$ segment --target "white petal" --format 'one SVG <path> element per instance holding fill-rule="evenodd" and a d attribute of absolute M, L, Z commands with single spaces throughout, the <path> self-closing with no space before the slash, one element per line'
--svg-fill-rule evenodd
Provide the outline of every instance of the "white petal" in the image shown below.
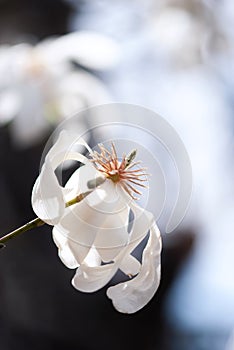
<path fill-rule="evenodd" d="M 133 276 L 139 273 L 141 266 L 140 262 L 134 257 L 130 254 L 124 257 L 119 266 L 120 269 L 127 275 Z"/>
<path fill-rule="evenodd" d="M 79 263 L 81 264 L 85 258 L 93 244 L 99 229 L 102 225 L 106 218 L 106 214 L 100 211 L 101 207 L 101 198 L 95 198 L 91 200 L 92 203 L 97 200 L 96 206 L 90 205 L 90 197 L 97 195 L 95 193 L 91 193 L 90 195 L 81 201 L 81 202 L 67 208 L 66 208 L 63 216 L 60 220 L 58 225 L 56 225 L 57 230 L 67 238 L 73 246 L 72 250 L 74 255 Z"/>
<path fill-rule="evenodd" d="M 152 214 L 149 213 L 143 210 L 139 210 L 134 207 L 135 214 L 138 219 L 138 224 L 133 226 L 131 234 L 133 238 L 130 244 L 120 250 L 119 254 L 115 258 L 114 262 L 107 265 L 91 268 L 83 264 L 79 267 L 76 274 L 73 279 L 72 283 L 75 288 L 82 291 L 88 292 L 92 292 L 97 290 L 103 287 L 113 277 L 117 270 L 124 262 L 125 256 L 128 261 L 132 258 L 128 260 L 128 256 L 132 251 L 140 242 L 144 238 L 152 224 Z M 131 260 L 131 264 L 130 268 L 134 274 L 139 269 L 135 267 Z M 124 270 L 127 270 L 126 265 Z M 97 248 L 98 252 L 100 250 Z"/>
<path fill-rule="evenodd" d="M 57 140 L 53 146 L 49 151 L 47 154 L 47 158 L 51 159 L 52 158 L 56 155 L 62 152 L 71 146 L 75 140 L 71 140 L 68 133 L 65 131 L 61 131 Z"/>
<path fill-rule="evenodd" d="M 122 249 L 117 257 L 116 257 L 114 262 L 109 264 L 95 267 L 90 267 L 85 264 L 83 264 L 78 268 L 76 273 L 72 281 L 73 286 L 77 289 L 84 292 L 93 292 L 98 290 L 106 285 L 116 273 L 124 257 L 129 255 L 134 246 L 128 246 Z M 135 245 L 139 244 L 139 241 L 134 241 Z M 130 271 L 135 272 L 136 271 Z"/>
<path fill-rule="evenodd" d="M 88 181 L 92 180 L 100 176 L 102 176 L 102 174 L 95 169 L 91 162 L 90 162 L 82 166 L 74 172 L 67 182 L 65 186 L 65 189 L 70 189 L 69 195 L 70 196 L 66 197 L 66 202 L 67 201 L 73 198 L 79 194 L 88 191 L 89 189 L 87 185 Z"/>
<path fill-rule="evenodd" d="M 135 248 L 136 246 L 136 242 L 139 242 L 138 243 L 143 240 L 149 230 L 152 226 L 154 222 L 154 218 L 152 213 L 140 207 L 135 203 L 130 203 L 130 206 L 134 214 L 133 222 L 133 226 L 131 231 L 130 234 L 130 245 L 132 244 Z"/>
<path fill-rule="evenodd" d="M 84 264 L 89 265 L 87 266 L 93 267 L 100 266 L 101 264 L 101 260 L 100 256 L 97 251 L 95 247 L 93 246 L 92 246 L 84 260 Z"/>
<path fill-rule="evenodd" d="M 76 144 L 80 144 L 84 146 L 89 150 L 91 150 L 90 149 L 86 142 L 81 138 L 77 138 L 75 134 L 68 133 L 64 130 L 60 132 L 58 139 L 51 149 L 49 151 L 46 157 L 46 161 L 49 160 L 52 164 L 53 169 L 55 170 L 58 166 L 60 164 L 64 161 L 67 160 L 76 160 L 85 164 L 90 161 L 87 158 L 78 152 L 74 152 L 73 149 Z"/>
<path fill-rule="evenodd" d="M 130 207 L 134 215 L 133 220 L 132 218 L 133 223 L 131 232 L 130 233 L 130 246 L 132 243 L 135 248 L 135 242 L 136 241 L 140 242 L 145 236 L 148 231 L 152 225 L 154 221 L 154 218 L 152 213 L 137 205 L 136 201 L 131 198 L 126 192 L 126 191 L 119 187 L 118 192 L 127 205 Z"/>
<path fill-rule="evenodd" d="M 41 53 L 44 57 L 48 64 L 52 64 L 59 63 L 70 60 L 74 60 L 83 65 L 89 68 L 94 69 L 107 69 L 113 67 L 119 60 L 120 55 L 120 51 L 118 45 L 111 39 L 99 34 L 92 32 L 85 31 L 81 32 L 73 33 L 65 35 L 46 44 L 43 49 L 43 44 L 40 45 Z"/>
<path fill-rule="evenodd" d="M 7 123 L 13 119 L 16 116 L 20 109 L 21 105 L 21 101 L 20 94 L 16 91 L 12 89 L 7 89 L 9 90 L 4 89 L 6 90 L 0 93 L 0 125 L 3 124 Z"/>
<path fill-rule="evenodd" d="M 69 240 L 64 236 L 54 227 L 53 230 L 53 238 L 55 243 L 58 248 L 58 254 L 61 260 L 64 264 L 66 266 L 71 269 L 77 268 L 79 265 L 79 264 L 75 258 L 69 245 Z"/>
<path fill-rule="evenodd" d="M 11 125 L 11 132 L 13 136 L 14 141 L 17 147 L 26 147 L 37 141 L 41 139 L 42 135 L 48 131 L 48 121 L 45 120 L 44 115 L 44 98 L 41 93 L 40 86 L 37 84 L 32 82 L 18 84 L 18 92 L 21 98 L 21 103 L 16 117 Z"/>
<path fill-rule="evenodd" d="M 65 206 L 63 195 L 61 188 L 59 184 L 56 176 L 49 162 L 47 162 L 43 165 L 40 176 L 37 179 L 34 185 L 32 192 L 32 206 L 34 211 L 38 217 L 48 224 L 53 225 L 59 222 L 60 219 L 64 212 Z"/>
<path fill-rule="evenodd" d="M 54 226 L 61 236 L 62 235 L 65 237 L 74 257 L 79 264 L 82 264 L 92 246 L 95 239 L 96 233 L 95 229 L 92 227 L 86 227 L 86 224 L 82 222 L 79 218 L 76 218 L 72 212 L 67 212 L 61 219 L 58 225 Z"/>
<path fill-rule="evenodd" d="M 100 203 L 92 201 L 93 208 L 97 211 L 99 211 L 99 216 L 101 216 L 102 220 L 97 228 L 97 235 L 94 244 L 100 255 L 103 261 L 106 262 L 113 260 L 128 243 L 129 239 L 129 235 L 127 230 L 128 224 L 129 210 L 129 206 L 125 202 L 118 192 L 118 188 L 111 180 L 107 180 L 96 192 L 95 190 L 97 196 L 100 196 Z"/>
<path fill-rule="evenodd" d="M 66 215 L 70 219 L 66 219 L 66 225 L 68 225 L 68 221 L 73 221 L 77 228 L 83 227 L 85 231 L 93 230 L 96 234 L 100 228 L 102 228 L 104 223 L 111 214 L 116 210 L 118 215 L 119 209 L 124 210 L 125 208 L 124 203 L 119 203 L 118 198 L 114 198 L 114 192 L 110 192 L 113 197 L 107 197 L 106 188 L 106 183 L 104 183 L 79 203 L 67 208 Z M 86 172 L 86 165 L 80 168 L 73 177 L 72 182 L 77 187 L 79 192 L 79 183 L 77 186 L 75 175 L 78 175 L 77 180 L 77 184 L 81 173 L 84 169 L 84 175 Z M 76 232 L 75 236 L 70 236 L 74 239 L 80 239 Z M 87 186 L 86 180 L 84 185 Z M 60 225 L 63 225 L 62 221 Z M 121 206 L 117 205 L 121 204 Z M 89 180 L 89 178 L 86 179 Z"/>
<path fill-rule="evenodd" d="M 91 267 L 84 264 L 82 265 L 78 268 L 76 273 L 72 280 L 72 285 L 77 289 L 84 292 L 93 292 L 100 289 L 101 288 L 106 285 L 116 272 L 118 268 L 117 264 L 115 263 L 109 263 L 111 264 L 95 267 Z"/>
<path fill-rule="evenodd" d="M 63 118 L 67 118 L 76 113 L 87 106 L 91 106 L 99 104 L 107 103 L 112 101 L 109 91 L 107 91 L 106 87 L 101 80 L 97 78 L 91 74 L 81 70 L 77 70 L 77 71 L 66 75 L 66 77 L 59 84 L 57 92 L 58 96 L 56 104 Z M 85 118 L 79 118 L 79 124 L 74 122 L 73 130 L 77 130 L 79 127 L 79 132 L 82 130 L 86 130 L 87 126 L 85 122 Z M 95 118 L 97 118 L 97 113 L 101 113 L 97 111 L 95 114 Z M 71 120 L 68 125 L 71 126 Z"/>
<path fill-rule="evenodd" d="M 128 241 L 128 233 L 126 227 L 126 223 L 129 209 L 122 201 L 122 199 L 113 192 L 114 185 L 104 183 L 97 189 L 80 202 L 66 209 L 58 225 L 56 225 L 56 229 L 69 240 L 72 245 L 72 251 L 77 261 L 81 264 L 85 258 L 94 242 L 99 253 L 104 261 L 109 261 L 113 259 L 126 244 Z M 87 189 L 87 180 L 95 178 L 96 170 L 92 165 L 88 164 L 77 170 L 67 182 L 66 187 L 75 187 L 67 197 L 71 198 Z M 125 210 L 125 222 L 122 221 L 123 215 L 120 218 L 118 214 Z M 80 178 L 83 182 L 85 178 L 85 183 L 79 184 Z M 106 188 L 110 189 L 107 194 Z"/>
<path fill-rule="evenodd" d="M 155 293 L 159 285 L 160 279 L 160 260 L 161 244 L 160 233 L 155 223 L 151 229 L 149 240 L 145 249 L 143 253 L 143 258 L 142 265 L 141 269 L 139 273 L 135 278 L 130 281 L 118 284 L 118 285 L 111 287 L 107 290 L 107 295 L 112 301 L 115 307 L 119 312 L 128 313 L 133 313 L 139 310 L 143 307 L 148 303 Z"/>
<path fill-rule="evenodd" d="M 154 219 L 152 213 L 145 210 L 140 207 L 133 201 L 130 205 L 132 210 L 134 214 L 133 226 L 131 231 L 129 235 L 129 244 L 120 255 L 116 257 L 115 261 L 119 261 L 119 268 L 127 275 L 134 275 L 138 273 L 140 269 L 141 265 L 138 260 L 133 257 L 130 253 L 135 249 L 144 238 L 152 225 L 154 224 Z M 123 258 L 120 257 L 122 253 Z"/>
<path fill-rule="evenodd" d="M 44 221 L 48 224 L 53 225 L 58 224 L 58 223 L 64 212 L 65 206 L 65 201 L 63 193 L 67 192 L 59 184 L 56 176 L 54 171 L 61 162 L 67 159 L 70 159 L 85 162 L 89 162 L 87 158 L 77 152 L 69 152 L 69 147 L 73 147 L 72 146 L 76 140 L 70 138 L 66 132 L 61 132 L 57 142 L 55 144 L 50 150 L 47 155 L 43 166 L 40 174 L 34 185 L 32 193 L 32 205 L 33 209 L 37 215 Z M 85 145 L 85 143 L 82 139 L 80 144 Z"/>
<path fill-rule="evenodd" d="M 118 193 L 117 188 L 111 180 L 107 179 L 93 194 L 92 196 L 87 197 L 88 202 L 90 206 L 91 206 L 96 210 L 103 214 L 106 214 L 102 217 L 106 217 L 111 214 L 118 213 L 119 213 L 127 207 L 126 203 L 121 198 Z M 97 176 L 100 176 L 101 172 L 97 172 Z"/>
<path fill-rule="evenodd" d="M 113 260 L 128 243 L 129 239 L 129 235 L 127 231 L 127 228 L 121 220 L 117 213 L 116 215 L 111 215 L 107 216 L 105 222 L 104 220 L 102 227 L 98 231 L 97 236 L 94 242 L 94 244 L 100 255 L 103 261 L 106 262 Z M 127 216 L 129 211 L 126 210 Z"/>

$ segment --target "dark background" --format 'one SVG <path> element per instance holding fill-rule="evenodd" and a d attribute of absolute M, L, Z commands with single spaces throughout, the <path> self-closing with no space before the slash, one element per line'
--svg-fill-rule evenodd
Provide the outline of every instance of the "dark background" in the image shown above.
<path fill-rule="evenodd" d="M 158 291 L 152 300 L 144 309 L 133 315 L 124 315 L 116 312 L 105 294 L 106 288 L 90 295 L 78 292 L 69 284 L 74 272 L 65 268 L 58 258 L 57 249 L 51 239 L 51 228 L 46 226 L 27 233 L 10 242 L 0 253 L 0 298 L 1 302 L 0 323 L 0 346 L 1 350 L 73 349 L 89 350 L 98 349 L 191 350 L 224 349 L 223 342 L 220 346 L 215 333 L 207 339 L 206 329 L 203 334 L 195 334 L 185 330 L 181 333 L 167 321 L 164 307 L 167 294 L 178 275 L 181 266 L 185 265 L 195 245 L 197 232 L 193 225 L 189 228 L 179 229 L 168 237 L 162 231 L 163 241 L 162 264 L 162 281 Z M 44 134 L 40 141 L 23 149 L 18 148 L 12 140 L 9 125 L 5 125 L 0 128 L 0 195 L 1 201 L 0 220 L 1 234 L 6 233 L 32 219 L 34 215 L 30 204 L 31 190 L 37 176 L 42 153 L 49 134 Z M 85 1 L 64 2 L 59 0 L 44 0 L 18 1 L 0 0 L 0 44 L 14 44 L 26 40 L 33 43 L 53 35 L 60 35 L 70 32 L 72 18 L 76 17 L 76 25 L 78 29 L 84 21 L 83 12 Z M 199 9 L 195 6 L 195 12 Z M 105 81 L 105 75 L 101 78 Z"/>

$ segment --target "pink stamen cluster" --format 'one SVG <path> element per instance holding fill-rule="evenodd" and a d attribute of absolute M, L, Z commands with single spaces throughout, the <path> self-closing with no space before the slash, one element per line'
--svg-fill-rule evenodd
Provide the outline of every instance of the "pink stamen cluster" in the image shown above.
<path fill-rule="evenodd" d="M 121 161 L 118 160 L 116 149 L 113 143 L 111 145 L 111 152 L 106 149 L 102 144 L 99 144 L 100 154 L 96 150 L 92 154 L 92 160 L 97 170 L 103 173 L 107 178 L 111 179 L 114 183 L 118 183 L 133 199 L 137 200 L 138 198 L 134 196 L 134 193 L 141 195 L 142 193 L 132 185 L 136 185 L 142 187 L 148 187 L 141 183 L 147 181 L 147 175 L 145 172 L 146 168 L 131 169 L 141 163 L 140 161 L 134 162 L 132 161 L 135 156 L 136 151 L 132 152 L 127 158 L 124 154 Z"/>

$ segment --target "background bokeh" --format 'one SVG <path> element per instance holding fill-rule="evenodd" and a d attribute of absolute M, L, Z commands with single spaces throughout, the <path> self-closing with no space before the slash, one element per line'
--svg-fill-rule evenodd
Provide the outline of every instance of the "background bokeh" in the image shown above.
<path fill-rule="evenodd" d="M 0 290 L 1 302 L 0 325 L 0 350 L 57 349 L 97 349 L 233 350 L 234 308 L 233 248 L 234 188 L 233 182 L 234 84 L 234 6 L 232 0 L 75 0 L 71 1 L 53 0 L 0 0 L 0 196 L 1 200 L 0 223 L 2 235 L 34 217 L 30 204 L 31 190 L 38 173 L 41 156 L 48 137 L 58 124 L 81 109 L 108 102 L 124 102 L 149 107 L 168 121 L 180 136 L 188 152 L 193 170 L 193 196 L 188 212 L 180 226 L 173 233 L 165 234 L 164 220 L 158 222 L 163 236 L 162 281 L 159 290 L 151 302 L 135 315 L 124 315 L 116 312 L 102 290 L 90 295 L 77 292 L 70 284 L 73 272 L 65 268 L 58 258 L 56 248 L 52 241 L 49 227 L 43 227 L 14 240 L 0 253 Z M 168 197 L 172 193 L 175 174 L 168 171 L 171 179 Z M 64 36 L 63 40 L 56 42 L 54 38 Z M 148 148 L 155 152 L 149 140 Z M 95 132 L 91 140 L 95 146 Z"/>

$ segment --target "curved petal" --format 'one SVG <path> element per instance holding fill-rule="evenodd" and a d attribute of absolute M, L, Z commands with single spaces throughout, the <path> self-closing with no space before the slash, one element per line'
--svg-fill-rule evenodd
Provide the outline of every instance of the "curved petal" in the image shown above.
<path fill-rule="evenodd" d="M 81 31 L 68 34 L 60 37 L 52 41 L 43 43 L 37 46 L 37 49 L 40 49 L 40 52 L 49 65 L 52 64 L 59 63 L 70 60 L 74 60 L 82 65 L 92 69 L 107 69 L 112 67 L 119 61 L 120 53 L 118 45 L 111 39 L 95 32 L 85 31 Z"/>
<path fill-rule="evenodd" d="M 60 232 L 55 226 L 53 229 L 53 238 L 55 243 L 58 248 L 58 254 L 61 260 L 64 264 L 66 266 L 71 269 L 77 268 L 79 265 L 79 263 L 75 257 L 76 256 L 72 253 L 80 249 L 82 250 L 83 247 L 67 238 L 62 234 Z M 84 260 L 83 263 L 91 267 L 92 266 L 97 266 L 101 265 L 101 259 L 99 255 L 94 246 L 93 245 L 90 249 L 86 250 L 86 255 Z M 81 254 L 79 253 L 75 255 L 79 256 Z"/>
<path fill-rule="evenodd" d="M 131 245 L 135 248 L 143 239 L 146 235 L 149 230 L 152 226 L 154 222 L 154 218 L 152 213 L 140 207 L 136 204 L 134 203 L 130 203 L 131 210 L 132 210 L 134 214 L 133 225 L 132 229 L 130 233 L 130 240 L 129 244 L 131 247 Z"/>
<path fill-rule="evenodd" d="M 133 256 L 130 254 L 128 255 L 126 255 L 120 263 L 119 267 L 125 274 L 129 276 L 133 276 L 139 273 L 141 266 L 140 262 Z"/>
<path fill-rule="evenodd" d="M 116 214 L 114 215 L 109 215 L 104 222 L 102 226 L 98 231 L 94 244 L 101 257 L 104 262 L 107 262 L 115 259 L 115 258 L 120 252 L 120 251 L 124 249 L 128 243 L 129 239 L 129 235 L 127 231 L 127 226 L 121 221 L 119 216 Z M 127 215 L 128 213 L 127 209 L 126 211 Z"/>
<path fill-rule="evenodd" d="M 64 213 L 59 222 L 56 226 L 56 228 L 62 235 L 66 237 L 69 242 L 70 246 L 75 257 L 77 261 L 81 264 L 86 257 L 96 238 L 98 231 L 103 224 L 106 219 L 106 213 L 102 211 L 102 196 L 101 199 L 98 193 L 102 190 L 98 189 L 90 194 L 84 199 L 80 202 L 72 206 L 65 209 Z M 80 172 L 82 169 L 80 167 Z M 76 172 L 79 173 L 79 170 Z M 75 176 L 73 180 L 74 182 Z"/>
<path fill-rule="evenodd" d="M 133 202 L 129 204 L 134 214 L 133 225 L 131 231 L 129 235 L 129 242 L 128 246 L 125 250 L 126 252 L 122 260 L 120 260 L 119 267 L 126 275 L 135 275 L 139 272 L 141 265 L 139 261 L 130 254 L 139 244 L 143 240 L 150 228 L 154 222 L 153 214 L 145 210 L 140 207 L 133 201 Z"/>
<path fill-rule="evenodd" d="M 82 264 L 78 269 L 76 274 L 73 279 L 72 283 L 75 288 L 82 291 L 91 292 L 95 291 L 103 287 L 113 277 L 119 267 L 123 266 L 128 275 L 127 267 L 125 264 L 126 262 L 131 260 L 130 273 L 134 274 L 138 272 L 139 266 L 137 262 L 133 263 L 133 259 L 129 258 L 129 255 L 133 250 L 141 241 L 145 236 L 152 225 L 152 214 L 136 206 L 134 206 L 135 215 L 138 219 L 137 224 L 133 226 L 130 236 L 132 236 L 132 240 L 130 243 L 120 250 L 119 254 L 115 257 L 114 262 L 107 265 L 99 266 L 92 268 L 88 267 L 86 264 Z M 99 249 L 96 247 L 97 251 L 100 253 Z M 125 257 L 127 260 L 124 264 Z"/>
<path fill-rule="evenodd" d="M 78 263 L 81 265 L 88 254 L 92 246 L 96 236 L 96 231 L 94 227 L 88 225 L 84 222 L 77 216 L 75 215 L 74 211 L 70 211 L 66 210 L 58 225 L 55 226 L 57 232 L 61 235 L 66 238 L 67 246 L 68 244 L 71 251 L 73 255 Z"/>
<path fill-rule="evenodd" d="M 134 216 L 132 220 L 132 227 L 131 231 L 129 235 L 130 238 L 129 245 L 133 245 L 133 247 L 137 247 L 136 246 L 135 242 L 140 242 L 145 236 L 154 222 L 154 218 L 152 213 L 137 205 L 136 201 L 131 198 L 120 186 L 118 189 L 123 201 L 125 201 L 132 211 Z"/>
<path fill-rule="evenodd" d="M 105 286 L 114 275 L 117 271 L 118 267 L 116 263 L 111 263 L 109 264 L 96 267 L 91 267 L 85 264 L 82 265 L 78 268 L 76 273 L 72 280 L 72 284 L 77 290 L 85 292 L 93 292 L 98 290 Z"/>
<path fill-rule="evenodd" d="M 71 249 L 69 245 L 69 243 L 68 239 L 64 236 L 54 227 L 52 236 L 55 243 L 58 248 L 58 254 L 61 260 L 64 264 L 66 266 L 71 269 L 77 268 L 79 265 L 79 264 L 75 258 Z"/>
<path fill-rule="evenodd" d="M 101 266 L 101 258 L 99 254 L 94 246 L 92 246 L 89 251 L 89 252 L 85 258 L 84 260 L 84 264 L 88 265 L 90 267 L 94 267 Z"/>
<path fill-rule="evenodd" d="M 64 214 L 56 228 L 73 246 L 72 250 L 77 262 L 82 263 L 88 253 L 90 247 L 94 244 L 103 261 L 108 261 L 113 260 L 115 256 L 119 253 L 128 242 L 127 220 L 129 209 L 123 202 L 121 197 L 116 195 L 113 183 L 105 183 L 88 196 L 83 201 L 65 209 Z M 73 190 L 69 193 L 69 197 L 73 197 L 79 193 L 87 189 L 87 181 L 93 178 L 97 173 L 96 169 L 90 163 L 77 170 L 67 182 L 66 187 L 73 187 Z M 79 184 L 80 178 L 83 182 L 85 178 L 85 183 Z M 126 213 L 124 218 L 123 211 Z"/>
<path fill-rule="evenodd" d="M 49 151 L 46 157 L 45 162 L 49 160 L 52 164 L 53 169 L 55 170 L 63 161 L 68 160 L 76 160 L 85 164 L 89 162 L 89 160 L 79 152 L 74 152 L 73 150 L 76 144 L 77 145 L 83 145 L 89 152 L 92 151 L 85 141 L 81 138 L 77 138 L 76 134 L 69 133 L 65 130 L 62 130 L 59 135 L 58 139 L 53 146 Z"/>
<path fill-rule="evenodd" d="M 148 303 L 155 293 L 159 285 L 160 279 L 160 260 L 161 244 L 160 233 L 155 223 L 150 230 L 150 235 L 149 240 L 145 249 L 143 253 L 143 258 L 142 265 L 141 269 L 139 273 L 135 278 L 130 281 L 118 284 L 118 285 L 111 287 L 107 290 L 107 296 L 112 300 L 113 304 L 118 311 L 124 313 L 133 313 L 139 310 L 143 307 Z"/>
<path fill-rule="evenodd" d="M 92 267 L 87 266 L 87 264 L 83 264 L 78 268 L 76 273 L 72 281 L 73 286 L 77 289 L 84 292 L 93 292 L 98 290 L 105 286 L 111 279 L 114 276 L 121 264 L 124 260 L 126 256 L 128 257 L 130 253 L 134 248 L 134 244 L 136 247 L 140 241 L 135 241 L 130 247 L 129 245 L 122 249 L 115 259 L 113 263 L 108 263 L 110 264 L 100 266 Z M 131 269 L 132 274 L 135 274 L 136 270 Z"/>
<path fill-rule="evenodd" d="M 139 261 L 130 254 L 139 244 L 143 240 L 150 228 L 154 222 L 153 214 L 141 208 L 136 204 L 133 201 L 130 205 L 132 210 L 134 214 L 133 226 L 131 231 L 129 235 L 129 243 L 127 249 L 126 247 L 126 252 L 123 258 L 120 262 L 119 267 L 126 275 L 136 275 L 140 270 L 141 265 Z"/>
<path fill-rule="evenodd" d="M 118 194 L 117 186 L 113 184 L 112 180 L 107 180 L 102 186 L 101 184 L 99 191 L 95 191 L 98 192 L 102 191 L 103 195 L 102 200 L 99 206 L 95 206 L 102 214 L 103 220 L 97 231 L 97 235 L 94 244 L 104 262 L 107 262 L 115 259 L 115 257 L 125 248 L 129 241 L 129 235 L 127 230 L 128 226 L 129 211 L 129 207 L 124 201 L 122 197 Z"/>
<path fill-rule="evenodd" d="M 32 205 L 33 209 L 37 215 L 39 217 L 48 224 L 52 225 L 56 225 L 64 214 L 65 206 L 65 201 L 63 193 L 66 193 L 60 185 L 54 172 L 58 165 L 65 160 L 69 159 L 85 162 L 89 162 L 89 160 L 84 156 L 77 152 L 69 152 L 69 148 L 77 141 L 69 137 L 68 133 L 64 132 L 61 132 L 57 141 L 47 154 L 45 161 L 40 174 L 35 183 L 32 192 Z M 86 145 L 85 141 L 80 140 L 81 145 Z"/>
<path fill-rule="evenodd" d="M 47 154 L 46 159 L 50 159 L 54 157 L 56 155 L 68 149 L 73 144 L 75 140 L 70 137 L 67 132 L 63 130 L 64 131 L 61 131 L 57 140 L 51 148 Z"/>
<path fill-rule="evenodd" d="M 66 202 L 67 201 L 73 198 L 79 194 L 85 192 L 89 190 L 88 185 L 88 181 L 95 179 L 103 175 L 95 169 L 95 168 L 91 162 L 89 162 L 83 166 L 79 167 L 71 176 L 67 182 L 65 186 L 65 189 L 70 189 L 68 198 L 67 196 L 66 198 Z"/>
<path fill-rule="evenodd" d="M 32 205 L 33 209 L 37 216 L 45 222 L 50 225 L 54 225 L 58 223 L 60 219 L 64 212 L 65 207 L 63 195 L 61 188 L 59 184 L 56 176 L 51 166 L 50 162 L 46 162 L 43 166 L 41 172 L 34 185 L 32 192 Z"/>

